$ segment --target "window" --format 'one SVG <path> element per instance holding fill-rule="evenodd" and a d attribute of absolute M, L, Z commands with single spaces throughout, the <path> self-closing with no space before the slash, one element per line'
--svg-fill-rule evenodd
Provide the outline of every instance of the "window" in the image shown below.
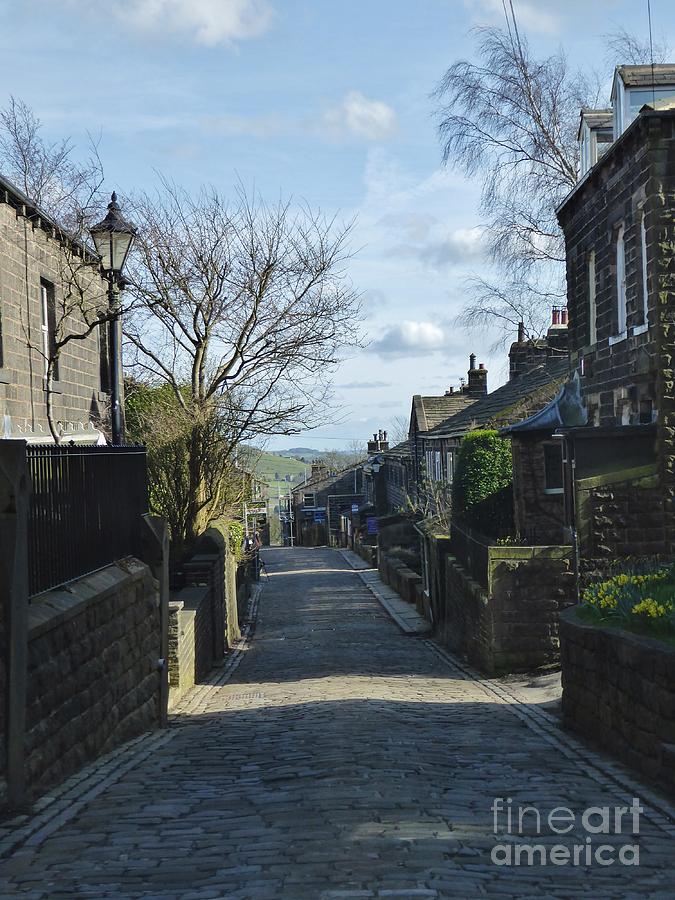
<path fill-rule="evenodd" d="M 544 444 L 543 448 L 544 454 L 545 482 L 545 492 L 548 494 L 561 494 L 563 490 L 562 441 L 557 441 Z"/>
<path fill-rule="evenodd" d="M 43 342 L 44 370 L 45 378 L 47 374 L 49 358 L 53 359 L 56 352 L 56 311 L 54 285 L 42 278 L 40 283 L 42 332 Z M 54 381 L 59 379 L 58 368 L 58 361 L 54 361 L 52 369 Z"/>
<path fill-rule="evenodd" d="M 640 110 L 644 105 L 663 100 L 668 100 L 675 99 L 675 86 L 652 89 L 632 89 L 626 92 L 627 115 L 623 124 L 622 131 L 626 129 L 631 122 L 636 118 Z"/>
<path fill-rule="evenodd" d="M 595 250 L 590 253 L 588 260 L 588 318 L 589 322 L 588 333 L 589 344 L 592 346 L 597 343 L 597 316 L 596 293 L 596 273 Z"/>
<path fill-rule="evenodd" d="M 304 493 L 304 506 L 307 508 L 315 508 L 315 493 Z"/>
<path fill-rule="evenodd" d="M 454 452 L 449 450 L 446 454 L 446 479 L 448 484 L 452 484 L 454 479 Z"/>
<path fill-rule="evenodd" d="M 429 450 L 425 452 L 427 476 L 431 481 L 442 481 L 441 459 L 441 455 L 440 451 L 435 451 Z"/>
<path fill-rule="evenodd" d="M 625 334 L 627 321 L 626 300 L 626 264 L 624 231 L 624 227 L 622 224 L 618 229 L 616 239 L 616 277 L 617 295 L 616 299 L 617 305 L 617 314 L 616 319 L 617 325 L 616 336 L 621 336 Z"/>
<path fill-rule="evenodd" d="M 648 278 L 647 255 L 647 242 L 644 210 L 640 220 L 641 254 L 642 290 L 643 325 L 648 326 Z"/>

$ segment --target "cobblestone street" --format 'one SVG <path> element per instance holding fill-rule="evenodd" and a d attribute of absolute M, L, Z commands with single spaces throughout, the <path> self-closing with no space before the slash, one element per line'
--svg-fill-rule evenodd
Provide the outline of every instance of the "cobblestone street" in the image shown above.
<path fill-rule="evenodd" d="M 403 634 L 339 551 L 298 549 L 264 551 L 269 579 L 263 583 L 255 628 L 227 682 L 199 686 L 179 708 L 168 731 L 146 737 L 94 768 L 51 805 L 40 806 L 32 818 L 15 823 L 24 832 L 5 834 L 0 895 L 36 897 L 278 898 L 591 897 L 674 897 L 673 826 L 643 795 L 640 835 L 594 835 L 593 845 L 640 843 L 640 867 L 591 865 L 497 866 L 490 859 L 491 847 L 506 840 L 493 832 L 493 799 L 511 797 L 514 806 L 534 805 L 544 814 L 562 805 L 577 813 L 577 824 L 569 834 L 538 837 L 531 826 L 525 842 L 584 846 L 588 835 L 578 822 L 586 807 L 629 805 L 636 794 L 593 765 L 553 724 L 516 715 L 512 701 L 467 675 L 423 637 Z"/>

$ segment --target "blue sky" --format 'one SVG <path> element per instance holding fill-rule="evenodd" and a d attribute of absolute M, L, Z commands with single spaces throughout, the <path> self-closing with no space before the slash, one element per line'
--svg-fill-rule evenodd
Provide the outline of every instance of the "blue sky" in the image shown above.
<path fill-rule="evenodd" d="M 459 57 L 472 57 L 471 25 L 504 21 L 501 0 L 163 0 L 1 0 L 0 71 L 4 102 L 11 93 L 30 104 L 55 139 L 69 134 L 82 143 L 88 132 L 101 137 L 100 149 L 109 185 L 123 191 L 151 187 L 160 172 L 192 189 L 211 182 L 226 192 L 238 178 L 271 199 L 288 194 L 349 220 L 356 216 L 352 278 L 363 296 L 370 347 L 347 359 L 335 376 L 336 406 L 341 422 L 272 445 L 338 448 L 408 414 L 412 393 L 440 393 L 465 374 L 471 350 L 489 367 L 492 388 L 505 378 L 504 352 L 490 353 L 493 336 L 463 333 L 452 324 L 463 302 L 466 275 L 483 267 L 476 185 L 441 167 L 430 93 L 446 68 Z M 619 25 L 646 37 L 646 2 L 619 0 L 513 0 L 521 28 L 542 53 L 563 45 L 574 63 L 604 70 L 609 91 L 610 67 L 604 65 L 603 35 Z M 651 0 L 656 34 L 675 37 L 671 0 Z"/>

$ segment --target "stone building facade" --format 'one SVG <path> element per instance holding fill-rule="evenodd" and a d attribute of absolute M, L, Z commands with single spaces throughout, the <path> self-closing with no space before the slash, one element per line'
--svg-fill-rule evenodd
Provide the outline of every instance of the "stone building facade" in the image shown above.
<path fill-rule="evenodd" d="M 582 554 L 620 555 L 630 545 L 632 555 L 671 554 L 675 548 L 675 260 L 675 103 L 668 101 L 644 107 L 557 210 L 566 241 L 571 368 L 578 374 L 588 427 L 567 433 L 568 457 L 575 456 L 576 491 L 585 491 L 588 515 L 598 508 L 597 521 L 585 521 L 581 536 L 588 535 L 588 549 L 582 545 Z M 637 469 L 637 479 L 663 497 L 663 517 L 646 530 L 636 529 L 636 542 L 626 541 L 624 528 L 611 535 L 603 528 L 602 499 L 611 501 L 617 523 L 635 514 L 620 501 L 634 494 L 624 487 L 633 469 Z M 616 493 L 610 486 L 614 483 L 622 486 Z M 596 488 L 603 495 L 594 499 Z"/>
<path fill-rule="evenodd" d="M 77 310 L 84 306 L 90 311 L 107 305 L 107 283 L 98 270 L 97 259 L 83 244 L 70 241 L 51 219 L 4 179 L 0 178 L 0 391 L 1 437 L 44 441 L 51 440 L 47 410 L 46 356 L 51 354 L 58 334 L 83 332 L 84 321 Z M 61 352 L 51 394 L 55 421 L 67 439 L 95 442 L 108 416 L 109 385 L 106 325 L 97 325 L 85 339 L 71 341 Z"/>

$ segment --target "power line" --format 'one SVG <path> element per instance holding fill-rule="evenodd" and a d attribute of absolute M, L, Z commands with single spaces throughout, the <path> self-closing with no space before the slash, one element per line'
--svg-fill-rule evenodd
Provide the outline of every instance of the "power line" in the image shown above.
<path fill-rule="evenodd" d="M 652 26 L 651 5 L 650 0 L 647 0 L 648 21 L 649 27 L 649 40 L 650 50 L 651 72 L 653 103 L 655 103 L 655 82 L 654 65 L 653 42 Z"/>

